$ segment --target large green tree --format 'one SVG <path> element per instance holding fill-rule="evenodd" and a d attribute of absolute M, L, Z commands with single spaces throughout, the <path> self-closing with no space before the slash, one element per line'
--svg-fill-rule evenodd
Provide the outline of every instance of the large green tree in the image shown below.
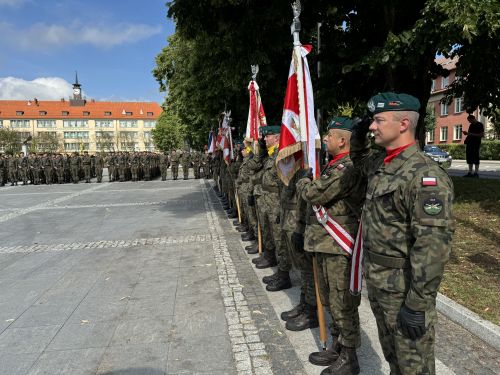
<path fill-rule="evenodd" d="M 186 137 L 186 128 L 179 116 L 172 111 L 168 110 L 160 114 L 156 127 L 152 131 L 152 137 L 156 148 L 164 152 L 171 151 L 171 150 L 183 148 Z"/>
<path fill-rule="evenodd" d="M 309 60 L 314 80 L 316 107 L 332 109 L 332 113 L 346 105 L 353 106 L 355 114 L 363 114 L 368 98 L 378 92 L 389 90 L 409 93 L 418 97 L 422 104 L 419 137 L 422 142 L 425 134 L 424 120 L 432 79 L 449 73 L 434 62 L 436 54 L 458 58 L 457 69 L 460 79 L 450 86 L 449 95 L 464 96 L 466 107 L 471 109 L 480 106 L 493 114 L 500 105 L 500 66 L 491 63 L 500 52 L 500 2 L 496 0 L 338 0 L 334 2 L 323 0 L 303 1 L 301 42 L 316 45 L 317 39 L 317 24 L 321 23 L 321 50 L 315 49 Z M 168 3 L 168 15 L 176 22 L 176 31 L 157 58 L 157 66 L 153 72 L 163 90 L 168 92 L 166 106 L 174 108 L 195 138 L 205 137 L 209 128 L 217 126 L 217 115 L 226 106 L 233 111 L 234 123 L 241 133 L 245 125 L 248 105 L 247 83 L 250 77 L 250 64 L 260 64 L 258 80 L 269 123 L 280 123 L 282 106 L 291 54 L 292 40 L 289 27 L 292 17 L 289 0 L 276 0 L 271 2 L 260 0 L 176 0 Z M 321 61 L 321 79 L 316 79 L 316 61 Z"/>
<path fill-rule="evenodd" d="M 8 129 L 4 129 L 0 128 L 0 148 L 4 150 L 5 153 L 10 154 L 18 153 L 21 149 L 21 141 L 18 132 Z"/>

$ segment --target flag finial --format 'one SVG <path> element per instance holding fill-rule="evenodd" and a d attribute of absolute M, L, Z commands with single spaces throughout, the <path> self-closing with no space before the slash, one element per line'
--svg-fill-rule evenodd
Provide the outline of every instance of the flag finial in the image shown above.
<path fill-rule="evenodd" d="M 259 66 L 258 64 L 256 65 L 251 65 L 252 76 L 252 80 L 254 80 L 255 82 L 258 73 L 259 71 Z"/>
<path fill-rule="evenodd" d="M 291 26 L 291 34 L 293 35 L 294 41 L 294 46 L 300 46 L 299 34 L 301 29 L 301 25 L 299 17 L 301 13 L 301 5 L 300 0 L 297 0 L 292 3 L 292 8 L 294 16 L 293 22 Z"/>

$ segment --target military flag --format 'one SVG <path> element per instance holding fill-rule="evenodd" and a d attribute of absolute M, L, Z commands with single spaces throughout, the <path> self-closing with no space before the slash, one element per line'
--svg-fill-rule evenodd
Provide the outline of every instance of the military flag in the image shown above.
<path fill-rule="evenodd" d="M 254 142 L 258 141 L 259 135 L 259 127 L 267 125 L 266 120 L 265 114 L 259 90 L 259 87 L 256 81 L 256 75 L 258 71 L 258 66 L 252 66 L 253 77 L 248 86 L 249 96 L 249 110 L 245 138 L 250 139 Z"/>
<path fill-rule="evenodd" d="M 316 154 L 316 148 L 320 148 L 320 137 L 314 114 L 314 98 L 307 56 L 313 50 L 311 45 L 295 45 L 293 51 L 289 72 L 283 111 L 277 167 L 279 177 L 287 185 L 297 170 L 301 168 L 312 169 L 314 176 L 319 176 Z"/>
<path fill-rule="evenodd" d="M 210 130 L 208 140 L 207 146 L 208 144 L 208 153 L 214 153 L 215 149 L 215 138 L 213 130 Z"/>
<path fill-rule="evenodd" d="M 221 150 L 223 154 L 223 158 L 227 165 L 231 162 L 232 148 L 232 141 L 230 124 L 231 120 L 230 116 L 232 111 L 226 111 L 221 114 L 223 115 L 222 120 L 220 123 L 219 132 L 217 137 L 216 146 Z"/>

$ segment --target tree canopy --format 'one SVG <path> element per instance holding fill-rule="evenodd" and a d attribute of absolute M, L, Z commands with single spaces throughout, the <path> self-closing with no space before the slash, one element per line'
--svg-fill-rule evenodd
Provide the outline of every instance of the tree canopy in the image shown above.
<path fill-rule="evenodd" d="M 314 82 L 316 106 L 333 115 L 342 106 L 352 106 L 355 114 L 363 114 L 368 99 L 375 93 L 390 90 L 412 94 L 419 98 L 422 104 L 418 138 L 423 141 L 425 129 L 424 121 L 432 80 L 438 75 L 449 74 L 434 61 L 437 54 L 449 57 L 458 57 L 457 68 L 458 79 L 449 88 L 447 97 L 464 96 L 466 108 L 472 110 L 479 106 L 492 116 L 500 106 L 500 65 L 492 63 L 500 51 L 500 3 L 496 0 L 340 0 L 333 2 L 325 0 L 303 0 L 301 42 L 313 44 L 314 48 L 310 61 Z M 250 64 L 259 64 L 260 71 L 257 79 L 269 124 L 280 124 L 292 47 L 292 39 L 289 27 L 293 18 L 289 0 L 276 0 L 271 2 L 259 0 L 175 0 L 168 3 L 168 16 L 176 22 L 176 32 L 168 39 L 168 44 L 158 55 L 153 73 L 160 85 L 161 90 L 168 92 L 165 106 L 174 110 L 182 124 L 187 127 L 191 142 L 202 143 L 209 129 L 217 127 L 217 115 L 226 107 L 232 110 L 235 125 L 241 134 L 244 130 L 248 111 L 247 85 L 251 77 Z M 317 61 L 321 62 L 321 79 L 316 78 Z M 318 54 L 318 23 L 320 23 L 321 48 Z"/>

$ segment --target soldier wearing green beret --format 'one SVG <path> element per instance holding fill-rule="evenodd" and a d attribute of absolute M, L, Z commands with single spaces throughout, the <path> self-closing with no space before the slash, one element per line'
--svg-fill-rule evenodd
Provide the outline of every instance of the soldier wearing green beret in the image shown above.
<path fill-rule="evenodd" d="M 358 122 L 351 138 L 351 158 L 354 164 L 368 179 L 368 184 L 362 219 L 362 233 L 365 260 L 364 269 L 370 304 L 376 318 L 380 342 L 386 359 L 389 363 L 392 375 L 407 374 L 435 374 L 434 346 L 435 338 L 434 328 L 437 318 L 435 307 L 437 294 L 450 253 L 454 224 L 452 213 L 453 193 L 452 183 L 445 170 L 422 152 L 414 139 L 419 116 L 420 103 L 415 97 L 405 94 L 383 93 L 375 96 L 368 102 L 368 107 L 373 116 L 373 121 L 365 120 Z M 370 149 L 367 134 L 369 130 L 373 133 L 375 143 L 386 150 L 377 154 Z"/>
<path fill-rule="evenodd" d="M 296 185 L 302 197 L 309 205 L 304 240 L 304 249 L 308 252 L 314 252 L 318 263 L 318 277 L 321 301 L 330 313 L 332 323 L 330 330 L 333 337 L 332 348 L 326 351 L 312 353 L 309 358 L 311 363 L 322 366 L 330 366 L 322 372 L 322 375 L 331 374 L 358 374 L 360 370 L 356 353 L 361 343 L 358 309 L 360 302 L 360 294 L 352 295 L 349 290 L 353 244 L 346 247 L 340 240 L 333 227 L 328 226 L 330 221 L 334 221 L 340 226 L 344 233 L 348 233 L 352 239 L 356 238 L 366 186 L 366 181 L 352 163 L 349 156 L 350 141 L 353 121 L 345 117 L 335 117 L 329 122 L 328 131 L 323 140 L 328 152 L 333 158 L 323 170 L 319 179 L 313 181 L 308 177 L 302 178 Z"/>

